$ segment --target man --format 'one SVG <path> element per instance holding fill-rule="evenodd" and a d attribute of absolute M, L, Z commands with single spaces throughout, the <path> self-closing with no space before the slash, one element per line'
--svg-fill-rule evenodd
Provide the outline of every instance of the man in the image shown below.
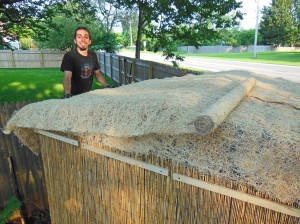
<path fill-rule="evenodd" d="M 65 54 L 62 62 L 60 70 L 64 72 L 64 76 L 63 85 L 65 93 L 64 98 L 69 98 L 74 95 L 76 95 L 90 91 L 92 87 L 93 80 L 94 74 L 99 83 L 108 88 L 112 88 L 106 81 L 99 71 L 100 67 L 98 62 L 97 55 L 93 52 L 88 50 L 88 48 L 91 43 L 91 38 L 89 30 L 85 27 L 78 27 L 75 31 L 74 38 L 74 42 L 76 45 L 76 49 L 69 52 Z"/>

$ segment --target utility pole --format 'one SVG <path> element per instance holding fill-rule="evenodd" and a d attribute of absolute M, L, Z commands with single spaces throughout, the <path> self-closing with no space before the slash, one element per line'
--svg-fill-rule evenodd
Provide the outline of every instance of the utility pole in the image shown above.
<path fill-rule="evenodd" d="M 256 26 L 255 34 L 254 47 L 254 58 L 257 58 L 257 54 L 256 50 L 257 44 L 258 28 L 259 14 L 259 0 L 256 0 L 257 4 L 257 11 Z"/>

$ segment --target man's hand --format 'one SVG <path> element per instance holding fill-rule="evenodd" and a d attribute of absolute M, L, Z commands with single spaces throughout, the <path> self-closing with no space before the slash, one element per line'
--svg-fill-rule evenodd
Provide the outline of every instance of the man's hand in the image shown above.
<path fill-rule="evenodd" d="M 64 96 L 60 99 L 64 99 L 71 98 L 73 96 L 70 94 L 64 94 Z"/>

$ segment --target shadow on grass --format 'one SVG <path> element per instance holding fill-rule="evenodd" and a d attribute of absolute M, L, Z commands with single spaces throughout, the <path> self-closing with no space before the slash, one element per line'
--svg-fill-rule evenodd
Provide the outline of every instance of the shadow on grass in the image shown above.
<path fill-rule="evenodd" d="M 5 101 L 6 102 L 10 103 L 11 102 L 34 101 L 38 101 L 46 99 L 61 98 L 64 92 L 62 82 L 61 84 L 57 83 L 51 84 L 47 86 L 43 86 L 46 88 L 40 87 L 42 86 L 37 83 L 33 83 L 35 82 L 25 84 L 19 81 L 14 81 L 9 83 L 5 86 L 0 87 L 0 101 L 3 105 Z"/>

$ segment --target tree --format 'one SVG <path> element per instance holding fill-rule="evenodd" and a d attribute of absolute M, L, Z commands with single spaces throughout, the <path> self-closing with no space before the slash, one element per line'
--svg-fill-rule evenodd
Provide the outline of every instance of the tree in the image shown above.
<path fill-rule="evenodd" d="M 37 29 L 41 29 L 38 24 L 42 21 L 44 22 L 51 21 L 54 16 L 59 12 L 64 12 L 67 16 L 74 15 L 73 17 L 78 20 L 83 13 L 88 11 L 88 14 L 92 14 L 94 13 L 89 3 L 89 0 L 71 0 L 67 1 L 63 0 L 46 0 L 48 1 L 40 0 L 0 0 L 0 28 L 3 34 L 7 34 L 13 31 L 17 31 L 13 33 L 18 35 L 26 33 L 28 29 L 34 30 Z M 65 7 L 66 3 L 72 7 Z"/>
<path fill-rule="evenodd" d="M 45 19 L 36 24 L 37 28 L 35 29 L 35 33 L 34 38 L 37 42 L 39 48 L 54 49 L 63 50 L 70 49 L 74 47 L 73 35 L 76 28 L 80 26 L 84 26 L 88 28 L 90 32 L 92 39 L 92 44 L 89 49 L 96 50 L 102 49 L 113 54 L 117 49 L 118 42 L 115 34 L 108 32 L 101 22 L 97 18 L 94 14 L 89 11 L 89 8 L 82 8 L 80 4 L 75 4 L 71 0 L 61 7 L 58 5 L 50 7 L 48 10 L 55 12 L 54 16 L 50 18 Z M 77 13 L 79 9 L 82 13 Z"/>
<path fill-rule="evenodd" d="M 295 46 L 300 47 L 300 37 L 299 32 L 300 34 L 300 0 L 293 0 L 293 12 L 292 16 L 294 20 L 295 28 L 296 28 L 295 33 L 296 33 L 295 38 L 296 41 Z"/>
<path fill-rule="evenodd" d="M 219 35 L 215 28 L 224 28 L 229 27 L 235 24 L 237 18 L 242 18 L 241 12 L 237 11 L 231 19 L 224 18 L 228 13 L 241 7 L 241 2 L 236 2 L 236 0 L 217 0 L 213 1 L 197 0 L 194 1 L 186 0 L 116 0 L 120 7 L 124 7 L 128 9 L 136 8 L 139 16 L 138 25 L 138 29 L 136 41 L 136 58 L 140 58 L 140 54 L 142 33 L 153 40 L 157 39 L 156 51 L 160 48 L 164 48 L 164 55 L 168 58 L 174 58 L 182 61 L 182 58 L 174 54 L 172 48 L 177 41 L 185 40 L 190 45 L 198 47 L 207 39 L 214 39 Z"/>
<path fill-rule="evenodd" d="M 105 31 L 100 34 L 102 35 L 98 35 L 94 37 L 93 38 L 93 42 L 91 43 L 94 43 L 91 47 L 92 50 L 97 50 L 101 49 L 104 50 L 109 53 L 114 53 L 119 49 L 118 46 L 119 43 L 116 34 L 111 32 L 107 32 L 104 30 Z"/>
<path fill-rule="evenodd" d="M 264 7 L 262 11 L 263 17 L 262 15 L 262 20 L 260 24 L 259 31 L 262 34 L 263 44 L 273 44 L 277 46 L 292 45 L 296 43 L 299 38 L 299 32 L 296 18 L 293 18 L 295 10 L 294 5 L 292 0 L 273 0 L 271 7 Z"/>
<path fill-rule="evenodd" d="M 6 21 L 4 22 L 9 21 L 15 23 L 20 23 L 24 22 L 30 17 L 38 15 L 40 11 L 39 6 L 43 4 L 43 1 L 35 1 L 15 0 L 1 0 L 0 3 L 0 14 L 1 22 Z"/>
<path fill-rule="evenodd" d="M 237 41 L 237 45 L 253 45 L 254 43 L 255 33 L 255 29 L 251 29 L 247 30 L 242 30 L 237 33 L 236 37 Z M 261 43 L 262 39 L 261 35 L 262 34 L 258 33 L 258 37 L 257 42 L 260 43 Z"/>
<path fill-rule="evenodd" d="M 124 11 L 120 16 L 120 20 L 122 27 L 122 33 L 124 37 L 124 46 L 127 46 L 133 44 L 130 42 L 134 42 L 136 40 L 138 23 L 138 12 L 137 12 L 134 7 L 133 9 L 129 9 L 125 10 Z"/>
<path fill-rule="evenodd" d="M 292 16 L 294 20 L 294 22 L 296 25 L 298 29 L 299 32 L 300 28 L 300 0 L 294 0 L 292 1 L 293 3 L 293 12 Z"/>
<path fill-rule="evenodd" d="M 103 26 L 108 33 L 112 32 L 113 26 L 114 28 L 119 21 L 119 18 L 123 13 L 121 9 L 114 6 L 114 1 L 110 0 L 94 0 L 94 5 L 95 9 L 98 13 L 100 15 L 99 18 L 103 25 Z"/>
<path fill-rule="evenodd" d="M 8 34 L 13 30 L 18 28 L 19 32 L 23 32 L 25 30 L 18 27 L 24 27 L 29 18 L 30 18 L 34 16 L 38 16 L 41 11 L 38 5 L 43 3 L 43 1 L 34 1 L 26 0 L 28 1 L 20 0 L 1 0 L 0 3 L 0 49 L 2 49 L 4 45 L 4 44 L 2 40 L 2 36 L 6 36 Z"/>

